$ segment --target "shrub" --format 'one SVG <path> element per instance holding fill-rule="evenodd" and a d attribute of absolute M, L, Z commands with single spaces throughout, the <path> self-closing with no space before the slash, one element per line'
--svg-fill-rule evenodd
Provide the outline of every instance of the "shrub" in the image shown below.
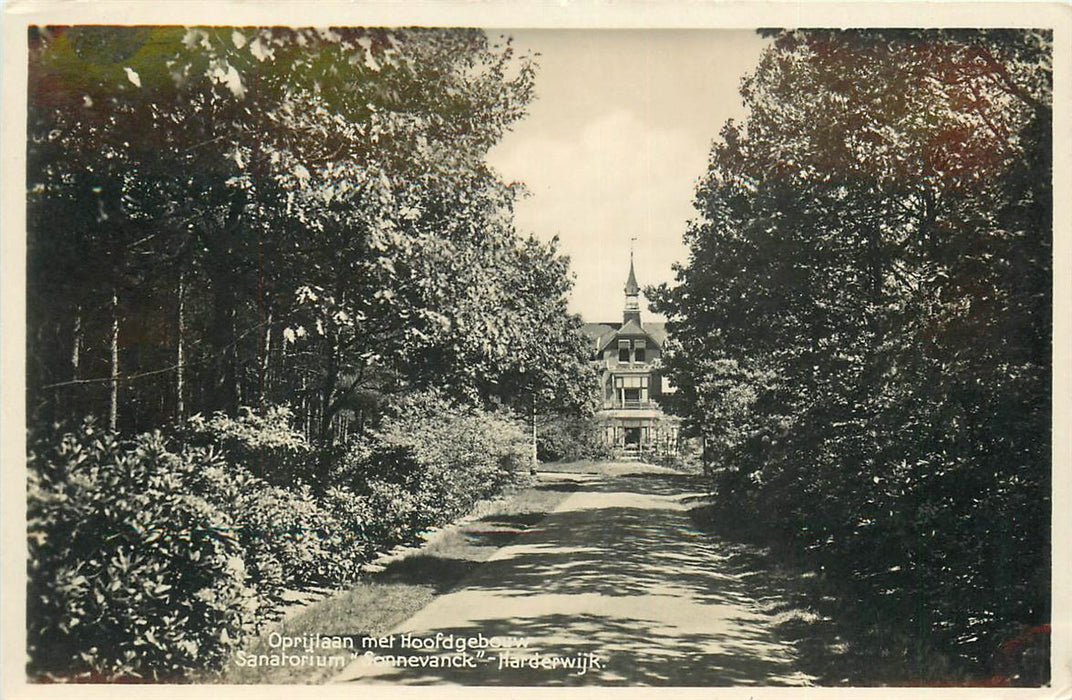
<path fill-rule="evenodd" d="M 421 508 L 419 515 L 430 525 L 439 524 L 464 513 L 479 499 L 493 495 L 526 472 L 530 447 L 525 431 L 519 423 L 507 414 L 460 406 L 432 391 L 408 397 L 397 404 L 377 435 L 378 447 L 372 458 L 382 476 L 389 479 L 391 474 L 402 474 Z"/>
<path fill-rule="evenodd" d="M 537 456 L 542 461 L 575 461 L 589 459 L 601 459 L 610 457 L 612 448 L 605 443 L 600 426 L 595 420 L 563 417 L 555 419 L 539 429 L 537 439 Z"/>
<path fill-rule="evenodd" d="M 357 578 L 361 565 L 374 555 L 374 547 L 369 526 L 374 520 L 367 499 L 349 488 L 334 486 L 327 489 L 322 498 L 321 502 L 328 515 L 323 528 L 325 548 L 327 557 L 323 565 L 323 570 L 328 580 L 336 582 L 347 582 Z"/>
<path fill-rule="evenodd" d="M 424 529 L 446 523 L 470 510 L 477 500 L 497 494 L 506 485 L 527 475 L 530 448 L 523 428 L 510 416 L 457 405 L 436 392 L 427 392 L 398 399 L 382 423 L 382 428 L 369 439 L 355 442 L 350 452 L 341 459 L 334 477 L 361 495 L 368 550 L 389 548 L 393 544 L 408 540 Z"/>
<path fill-rule="evenodd" d="M 316 459 L 303 434 L 292 426 L 293 416 L 289 408 L 281 406 L 267 408 L 262 415 L 247 407 L 241 408 L 236 419 L 219 412 L 207 419 L 199 415 L 191 416 L 175 430 L 175 437 L 185 444 L 201 446 L 214 446 L 223 451 L 229 464 L 244 466 L 251 473 L 277 486 L 289 487 L 299 483 L 311 484 L 320 482 Z"/>
<path fill-rule="evenodd" d="M 211 450 L 190 449 L 180 456 L 168 451 L 160 433 L 147 434 L 125 443 L 87 423 L 50 444 L 37 442 L 29 453 L 28 530 L 28 645 L 31 675 L 109 679 L 120 677 L 167 678 L 180 676 L 185 670 L 217 666 L 244 634 L 255 629 L 258 607 L 227 512 L 187 486 L 204 472 L 221 466 Z"/>
<path fill-rule="evenodd" d="M 198 416 L 190 419 L 175 432 L 178 439 L 219 447 L 227 456 L 227 470 L 213 474 L 197 487 L 219 503 L 228 505 L 238 524 L 237 533 L 252 577 L 268 603 L 276 604 L 283 589 L 314 583 L 336 584 L 354 580 L 369 550 L 364 532 L 369 508 L 362 496 L 336 484 L 345 484 L 346 462 L 363 454 L 356 440 L 348 453 L 332 445 L 314 453 L 300 432 L 292 427 L 293 414 L 284 407 L 273 407 L 261 415 L 246 407 L 235 420 L 219 413 L 207 420 Z M 254 469 L 265 474 L 263 479 L 251 473 Z"/>
<path fill-rule="evenodd" d="M 338 578 L 332 552 L 327 544 L 328 533 L 336 529 L 333 515 L 313 495 L 308 487 L 289 489 L 271 485 L 234 465 L 207 471 L 196 488 L 210 500 L 229 511 L 234 523 L 234 534 L 242 549 L 250 576 L 266 603 L 274 605 L 283 589 L 313 582 L 332 582 Z"/>
<path fill-rule="evenodd" d="M 56 440 L 37 439 L 29 454 L 29 644 L 31 673 L 59 677 L 173 679 L 188 670 L 216 668 L 240 640 L 279 610 L 282 590 L 312 583 L 336 584 L 352 580 L 366 560 L 427 528 L 450 521 L 527 473 L 528 447 L 523 430 L 509 416 L 459 407 L 436 394 L 414 396 L 400 402 L 380 433 L 353 443 L 315 493 L 307 482 L 288 487 L 257 477 L 247 465 L 261 465 L 276 481 L 310 468 L 310 452 L 301 437 L 289 429 L 289 413 L 277 409 L 262 417 L 246 410 L 238 419 L 195 417 L 179 428 L 174 448 L 157 432 L 123 442 L 88 423 Z"/>
<path fill-rule="evenodd" d="M 371 557 L 377 551 L 385 551 L 395 544 L 411 540 L 422 528 L 427 526 L 427 514 L 422 518 L 417 497 L 402 485 L 380 480 L 366 482 L 361 503 L 366 515 L 367 524 L 366 531 L 370 545 L 367 551 Z"/>

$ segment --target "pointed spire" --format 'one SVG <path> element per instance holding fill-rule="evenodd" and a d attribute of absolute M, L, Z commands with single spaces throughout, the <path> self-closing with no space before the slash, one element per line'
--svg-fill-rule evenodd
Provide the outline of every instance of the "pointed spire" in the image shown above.
<path fill-rule="evenodd" d="M 632 244 L 631 242 L 630 257 L 630 264 L 628 277 L 625 288 L 625 292 L 627 296 L 635 296 L 639 294 L 640 290 L 639 286 L 637 282 L 634 268 Z M 636 241 L 634 237 L 631 241 Z"/>
<path fill-rule="evenodd" d="M 640 317 L 639 298 L 640 288 L 637 282 L 635 272 L 633 258 L 632 242 L 636 240 L 634 237 L 631 241 L 629 273 L 625 288 L 625 305 L 623 319 L 623 324 L 628 324 L 633 320 L 638 326 L 640 323 Z"/>

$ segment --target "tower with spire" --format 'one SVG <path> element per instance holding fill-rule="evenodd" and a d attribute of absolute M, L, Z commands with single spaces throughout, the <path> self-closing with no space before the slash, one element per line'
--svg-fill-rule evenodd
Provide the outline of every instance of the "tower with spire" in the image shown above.
<path fill-rule="evenodd" d="M 625 287 L 625 304 L 623 318 L 623 324 L 628 324 L 632 319 L 638 326 L 640 323 L 640 318 L 639 295 L 640 289 L 636 279 L 632 249 L 631 248 L 629 271 Z"/>

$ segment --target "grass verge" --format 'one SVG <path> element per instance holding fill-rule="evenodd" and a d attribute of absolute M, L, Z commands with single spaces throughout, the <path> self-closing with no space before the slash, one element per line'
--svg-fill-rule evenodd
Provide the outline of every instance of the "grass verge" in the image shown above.
<path fill-rule="evenodd" d="M 535 526 L 572 492 L 570 483 L 558 475 L 541 473 L 534 485 L 517 489 L 497 499 L 479 503 L 473 511 L 459 522 L 431 533 L 419 546 L 406 548 L 377 561 L 356 585 L 285 615 L 281 621 L 272 625 L 240 653 L 235 655 L 220 672 L 196 681 L 232 684 L 314 684 L 329 681 L 351 658 L 351 650 L 317 648 L 307 651 L 299 646 L 285 650 L 287 654 L 310 656 L 315 663 L 300 665 L 273 665 L 273 659 L 279 661 L 283 650 L 268 643 L 271 635 L 298 640 L 323 635 L 353 638 L 355 649 L 360 649 L 362 638 L 384 636 L 394 627 L 461 582 L 466 575 L 500 548 Z"/>

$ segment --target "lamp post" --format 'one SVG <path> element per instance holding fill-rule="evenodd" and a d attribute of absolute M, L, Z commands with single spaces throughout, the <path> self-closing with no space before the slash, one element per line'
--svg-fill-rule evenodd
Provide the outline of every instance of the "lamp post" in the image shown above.
<path fill-rule="evenodd" d="M 532 399 L 532 464 L 531 468 L 534 474 L 538 465 L 537 435 L 536 408 L 536 392 L 533 390 Z"/>

